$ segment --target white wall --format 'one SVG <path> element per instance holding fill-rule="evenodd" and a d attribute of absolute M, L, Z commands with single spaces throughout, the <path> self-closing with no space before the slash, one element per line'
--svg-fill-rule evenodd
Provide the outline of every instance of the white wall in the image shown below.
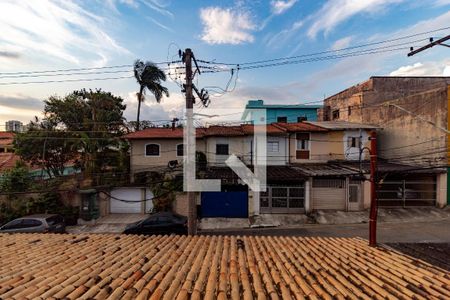
<path fill-rule="evenodd" d="M 350 137 L 360 137 L 361 139 L 361 148 L 365 147 L 368 141 L 369 133 L 365 130 L 347 130 L 344 132 L 343 139 L 344 153 L 345 159 L 350 160 L 359 160 L 360 150 L 360 148 L 356 147 L 349 147 L 347 141 L 349 136 Z M 363 155 L 363 159 L 367 154 L 366 151 L 364 151 Z"/>

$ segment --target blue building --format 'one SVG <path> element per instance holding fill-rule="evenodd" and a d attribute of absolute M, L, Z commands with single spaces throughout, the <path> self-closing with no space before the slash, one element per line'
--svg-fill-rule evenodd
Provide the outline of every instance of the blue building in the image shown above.
<path fill-rule="evenodd" d="M 244 111 L 242 116 L 242 120 L 247 120 L 249 121 L 254 119 L 252 110 L 262 109 L 266 109 L 267 123 L 269 124 L 275 122 L 294 123 L 304 121 L 317 121 L 317 110 L 323 106 L 319 105 L 301 105 L 303 104 L 292 105 L 264 104 L 264 100 L 249 100 Z"/>

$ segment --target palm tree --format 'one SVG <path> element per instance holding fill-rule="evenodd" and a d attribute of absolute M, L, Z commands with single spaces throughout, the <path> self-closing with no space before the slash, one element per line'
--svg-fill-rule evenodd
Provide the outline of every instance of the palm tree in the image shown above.
<path fill-rule="evenodd" d="M 140 130 L 140 112 L 141 104 L 144 100 L 146 89 L 153 94 L 157 102 L 159 103 L 164 95 L 169 96 L 169 92 L 167 88 L 161 85 L 161 81 L 166 81 L 166 76 L 164 72 L 154 64 L 150 62 L 144 62 L 140 60 L 136 60 L 134 64 L 134 75 L 140 87 L 139 91 L 137 94 L 138 101 L 137 118 L 136 130 Z"/>

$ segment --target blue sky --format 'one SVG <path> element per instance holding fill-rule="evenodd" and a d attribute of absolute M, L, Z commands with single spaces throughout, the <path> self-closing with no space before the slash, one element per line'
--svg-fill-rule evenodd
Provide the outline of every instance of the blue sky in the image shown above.
<path fill-rule="evenodd" d="M 20 72 L 130 64 L 137 58 L 158 62 L 175 59 L 179 48 L 191 47 L 198 59 L 237 63 L 276 58 L 337 49 L 404 36 L 435 29 L 450 26 L 450 0 L 411 1 L 403 0 L 339 0 L 317 1 L 296 0 L 260 1 L 214 1 L 120 0 L 76 1 L 54 0 L 27 1 L 1 0 L 0 5 L 0 72 Z M 322 99 L 374 75 L 415 75 L 450 76 L 450 57 L 448 47 L 435 47 L 416 56 L 406 57 L 407 50 L 301 64 L 241 71 L 233 92 L 219 97 L 213 97 L 211 106 L 201 110 L 205 114 L 218 114 L 222 108 L 241 111 L 248 99 L 263 99 L 268 103 L 305 103 Z M 128 107 L 125 116 L 134 121 L 136 105 L 135 93 L 138 87 L 133 79 L 121 79 L 104 81 L 9 85 L 0 85 L 0 124 L 9 119 L 17 119 L 26 122 L 42 110 L 42 101 L 51 95 L 64 95 L 79 88 L 102 88 L 124 97 Z M 181 115 L 184 99 L 178 86 L 170 80 L 166 83 L 172 95 L 159 104 L 149 95 L 142 110 L 143 118 L 151 120 L 167 119 Z M 132 75 L 131 73 L 17 78 L 0 78 L 0 82 L 74 79 Z M 200 75 L 198 82 L 199 87 L 211 85 L 225 87 L 230 73 Z M 446 36 L 450 30 L 446 30 L 405 40 L 415 47 L 426 44 L 426 39 L 413 43 L 417 39 Z M 231 118 L 239 119 L 238 113 Z M 221 120 L 212 118 L 211 122 Z"/>

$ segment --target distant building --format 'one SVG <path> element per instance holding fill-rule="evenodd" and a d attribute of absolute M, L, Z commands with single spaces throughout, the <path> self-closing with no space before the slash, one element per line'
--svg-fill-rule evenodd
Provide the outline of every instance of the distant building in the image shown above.
<path fill-rule="evenodd" d="M 285 123 L 295 123 L 305 121 L 317 121 L 317 110 L 323 107 L 320 105 L 310 105 L 296 104 L 292 105 L 270 104 L 264 104 L 264 100 L 249 100 L 246 106 L 242 116 L 242 120 L 246 120 L 248 121 L 253 120 L 253 110 L 260 109 L 265 109 L 266 111 L 267 120 L 266 123 L 268 124 L 276 122 Z"/>
<path fill-rule="evenodd" d="M 10 120 L 5 122 L 5 131 L 14 132 L 22 132 L 24 128 L 23 125 L 23 123 L 17 120 Z"/>

